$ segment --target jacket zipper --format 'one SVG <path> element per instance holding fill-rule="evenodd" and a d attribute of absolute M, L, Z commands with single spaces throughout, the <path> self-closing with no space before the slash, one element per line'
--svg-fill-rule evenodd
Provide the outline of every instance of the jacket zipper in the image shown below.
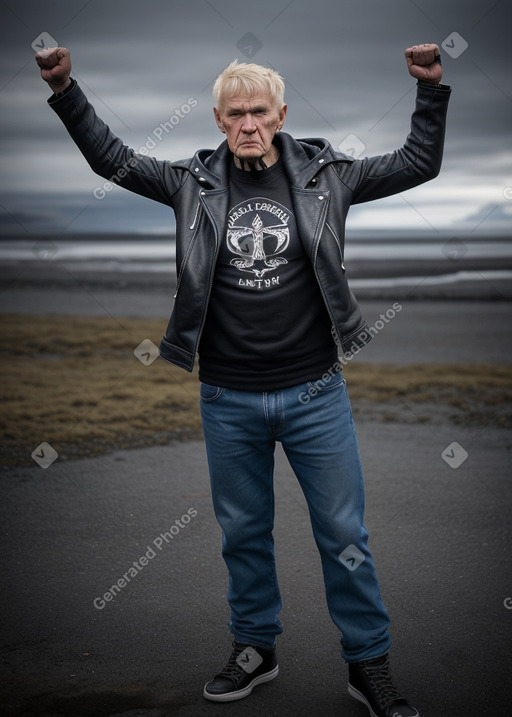
<path fill-rule="evenodd" d="M 336 327 L 336 322 L 326 297 L 321 283 L 318 276 L 316 262 L 317 252 L 321 234 L 321 231 L 318 236 L 318 240 L 315 244 L 315 250 L 313 268 L 316 280 L 321 293 L 323 302 L 325 306 L 331 321 L 331 329 L 335 342 L 338 346 L 342 346 L 341 338 L 338 334 Z M 329 230 L 337 244 L 340 256 L 342 269 L 345 270 L 343 263 L 343 255 L 341 251 L 341 246 L 338 237 L 325 218 L 324 224 Z M 328 210 L 327 204 L 323 214 L 326 215 Z"/>
<path fill-rule="evenodd" d="M 191 230 L 193 230 L 198 217 L 201 206 L 199 202 L 198 202 L 196 210 L 193 221 L 189 228 Z"/>
<path fill-rule="evenodd" d="M 337 333 L 335 320 L 318 276 L 316 262 L 318 246 L 322 231 L 318 232 L 318 239 L 314 245 L 314 251 L 313 270 L 322 298 L 324 305 L 325 306 L 331 321 L 331 329 L 338 338 L 338 342 L 341 346 L 341 340 Z M 341 249 L 338 238 L 325 219 L 323 223 L 329 230 L 333 236 L 337 244 L 341 258 L 342 258 Z M 326 203 L 322 216 L 326 216 L 328 210 L 328 206 Z"/>
<path fill-rule="evenodd" d="M 177 279 L 176 288 L 173 298 L 176 299 L 180 286 L 186 263 L 191 252 L 196 239 L 197 229 L 198 222 L 197 222 L 201 207 L 200 203 L 198 203 L 194 217 L 193 221 L 189 228 L 191 230 L 196 229 L 193 234 L 186 252 L 181 264 L 180 271 L 179 275 Z"/>
<path fill-rule="evenodd" d="M 208 306 L 209 301 L 214 280 L 216 264 L 220 249 L 222 239 L 217 235 L 217 226 L 210 213 L 207 204 L 205 204 L 204 209 L 209 218 L 214 230 L 216 246 L 216 251 L 211 265 L 208 286 L 206 307 Z M 201 323 L 198 330 L 196 342 L 194 348 L 194 358 L 197 353 L 206 319 L 207 312 L 207 308 L 206 308 L 201 319 Z"/>

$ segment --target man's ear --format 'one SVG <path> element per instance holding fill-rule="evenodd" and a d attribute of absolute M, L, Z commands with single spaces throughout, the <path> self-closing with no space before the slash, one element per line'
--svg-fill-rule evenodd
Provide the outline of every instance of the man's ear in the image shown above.
<path fill-rule="evenodd" d="M 279 112 L 279 116 L 278 129 L 280 131 L 284 124 L 287 112 L 287 106 L 285 103 Z"/>
<path fill-rule="evenodd" d="M 215 107 L 214 106 L 213 110 L 216 123 L 221 132 L 225 133 L 225 131 L 220 114 L 217 108 Z"/>

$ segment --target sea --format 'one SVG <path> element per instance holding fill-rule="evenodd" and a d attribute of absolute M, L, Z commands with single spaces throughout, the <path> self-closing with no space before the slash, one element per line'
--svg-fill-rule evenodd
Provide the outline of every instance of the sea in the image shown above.
<path fill-rule="evenodd" d="M 512 238 L 507 235 L 470 237 L 448 235 L 436 237 L 390 233 L 377 238 L 356 232 L 347 238 L 344 260 L 352 289 L 376 290 L 417 285 L 420 278 L 423 286 L 452 286 L 469 282 L 473 285 L 490 282 L 503 288 L 512 285 Z M 174 236 L 146 235 L 126 235 L 86 235 L 51 237 L 46 236 L 0 237 L 0 274 L 4 282 L 12 275 L 21 275 L 25 267 L 40 266 L 39 278 L 47 276 L 49 281 L 62 268 L 77 277 L 95 277 L 99 283 L 105 275 L 124 276 L 129 283 L 130 277 L 145 275 L 154 279 L 176 275 L 176 252 Z M 33 271 L 26 276 L 33 276 Z"/>

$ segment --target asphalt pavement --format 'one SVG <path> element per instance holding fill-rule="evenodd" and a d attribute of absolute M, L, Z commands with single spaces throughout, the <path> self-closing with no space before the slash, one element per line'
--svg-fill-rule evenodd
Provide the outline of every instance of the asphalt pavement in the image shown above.
<path fill-rule="evenodd" d="M 211 505 L 204 445 L 198 441 L 115 453 L 92 459 L 7 470 L 2 476 L 0 509 L 2 532 L 2 676 L 0 692 L 0 715 L 18 716 L 123 717 L 273 716 L 365 717 L 366 709 L 347 695 L 347 668 L 339 654 L 339 635 L 327 613 L 320 566 L 302 493 L 279 446 L 277 451 L 275 536 L 279 578 L 284 604 L 281 616 L 286 631 L 278 639 L 279 677 L 255 689 L 249 698 L 230 704 L 209 703 L 201 696 L 204 683 L 223 666 L 231 650 L 226 597 L 227 575 L 220 553 L 220 534 Z M 510 433 L 500 428 L 458 427 L 442 420 L 418 425 L 412 421 L 394 422 L 359 420 L 358 431 L 367 487 L 367 523 L 384 599 L 392 620 L 391 664 L 396 681 L 423 717 L 471 717 L 509 713 L 512 696 L 512 610 Z"/>

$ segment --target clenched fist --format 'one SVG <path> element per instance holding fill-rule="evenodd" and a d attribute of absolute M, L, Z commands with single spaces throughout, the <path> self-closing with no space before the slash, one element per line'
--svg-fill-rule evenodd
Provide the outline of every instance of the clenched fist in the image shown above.
<path fill-rule="evenodd" d="M 442 67 L 440 61 L 440 54 L 439 47 L 434 44 L 422 44 L 411 47 L 405 50 L 405 55 L 410 75 L 418 80 L 434 84 L 440 83 L 442 78 Z"/>
<path fill-rule="evenodd" d="M 57 47 L 59 48 L 49 48 L 38 52 L 35 56 L 36 61 L 41 70 L 41 76 L 55 93 L 61 92 L 68 87 L 71 82 L 70 78 L 71 68 L 71 60 L 69 51 L 65 48 Z"/>

